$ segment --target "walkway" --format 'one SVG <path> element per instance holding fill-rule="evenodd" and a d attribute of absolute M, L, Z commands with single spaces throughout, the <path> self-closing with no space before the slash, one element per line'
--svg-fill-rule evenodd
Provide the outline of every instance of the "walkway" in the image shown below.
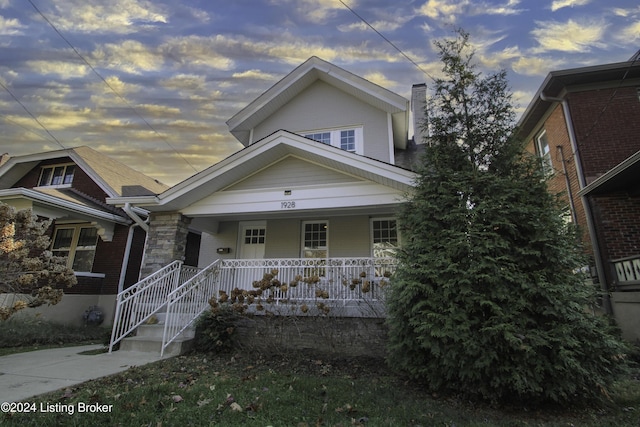
<path fill-rule="evenodd" d="M 101 349 L 103 345 L 91 345 L 87 346 L 58 348 L 21 353 L 0 357 L 0 402 L 12 402 L 24 400 L 34 396 L 64 388 L 90 380 L 110 375 L 124 371 L 131 367 L 151 363 L 160 360 L 158 354 L 126 351 L 88 355 L 78 354 L 87 351 Z"/>

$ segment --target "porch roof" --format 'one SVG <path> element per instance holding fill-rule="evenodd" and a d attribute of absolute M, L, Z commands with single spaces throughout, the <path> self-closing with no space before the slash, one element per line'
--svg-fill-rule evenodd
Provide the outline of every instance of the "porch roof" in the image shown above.
<path fill-rule="evenodd" d="M 354 177 L 360 180 L 384 186 L 397 191 L 405 191 L 412 187 L 416 177 L 414 172 L 380 161 L 345 151 L 286 131 L 280 130 L 180 183 L 168 190 L 156 196 L 128 197 L 112 197 L 106 202 L 113 205 L 123 205 L 127 203 L 142 206 L 151 211 L 179 211 L 215 193 L 288 156 L 292 155 L 314 163 Z"/>

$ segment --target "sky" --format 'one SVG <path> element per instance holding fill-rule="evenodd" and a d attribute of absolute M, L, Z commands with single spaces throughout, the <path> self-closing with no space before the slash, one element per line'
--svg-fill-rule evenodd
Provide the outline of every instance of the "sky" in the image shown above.
<path fill-rule="evenodd" d="M 181 0 L 0 0 L 0 152 L 16 156 L 86 145 L 171 186 L 243 148 L 228 131 L 225 121 L 311 56 L 317 56 L 410 99 L 410 87 L 417 82 L 431 84 L 431 77 L 440 75 L 441 67 L 433 41 L 453 36 L 456 27 L 469 32 L 480 72 L 490 73 L 505 69 L 519 114 L 524 110 L 550 71 L 629 60 L 640 47 L 640 6 L 637 0 Z"/>

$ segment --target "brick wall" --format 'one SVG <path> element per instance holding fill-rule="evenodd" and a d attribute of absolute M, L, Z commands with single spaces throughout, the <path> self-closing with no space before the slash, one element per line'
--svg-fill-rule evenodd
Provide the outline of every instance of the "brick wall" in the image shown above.
<path fill-rule="evenodd" d="M 247 316 L 239 319 L 236 323 L 234 342 L 237 348 L 255 351 L 255 350 L 273 353 L 293 351 L 301 351 L 312 352 L 320 356 L 356 357 L 363 356 L 378 358 L 385 358 L 386 352 L 387 330 L 384 319 L 362 318 L 315 317 L 259 316 Z"/>
<path fill-rule="evenodd" d="M 591 242 L 589 238 L 584 204 L 577 194 L 580 188 L 573 150 L 567 129 L 562 105 L 558 104 L 546 120 L 538 133 L 528 142 L 526 150 L 532 153 L 536 152 L 535 138 L 544 130 L 547 136 L 554 173 L 550 178 L 548 182 L 549 191 L 553 194 L 559 194 L 564 203 L 569 207 L 569 188 L 572 195 L 576 223 L 580 228 L 584 243 L 588 253 L 592 256 Z M 567 177 L 565 177 L 562 161 L 563 157 L 569 181 L 569 187 L 567 183 Z"/>
<path fill-rule="evenodd" d="M 606 172 L 636 152 L 640 149 L 640 103 L 636 86 L 615 88 L 569 93 L 568 98 L 584 172 L 587 184 Z"/>
<path fill-rule="evenodd" d="M 606 244 L 602 245 L 603 257 L 610 260 L 640 255 L 640 196 L 630 197 L 626 192 L 618 192 L 606 195 L 590 197 L 594 218 L 598 226 L 599 237 Z"/>

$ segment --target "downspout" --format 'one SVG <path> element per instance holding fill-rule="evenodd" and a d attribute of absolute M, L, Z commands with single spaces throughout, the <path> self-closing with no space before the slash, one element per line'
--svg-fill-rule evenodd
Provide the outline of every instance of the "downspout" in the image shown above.
<path fill-rule="evenodd" d="M 126 261 L 128 264 L 128 257 L 130 252 L 131 246 L 129 239 L 132 239 L 133 235 L 133 227 L 138 224 L 145 232 L 146 235 L 145 240 L 145 249 L 148 236 L 149 232 L 148 216 L 146 221 L 141 219 L 132 209 L 130 203 L 124 203 L 123 209 L 127 215 L 136 223 L 130 227 L 127 245 L 125 256 L 127 257 Z M 123 274 L 124 268 L 121 272 L 121 276 L 119 284 L 119 291 L 122 286 L 123 288 L 124 280 Z"/>
<path fill-rule="evenodd" d="M 135 223 L 129 227 L 126 245 L 122 263 L 121 266 L 121 271 L 118 284 L 118 294 L 124 290 L 124 283 L 128 266 L 134 232 L 135 227 L 139 224 Z"/>
<path fill-rule="evenodd" d="M 613 314 L 608 288 L 604 271 L 604 267 L 599 244 L 596 233 L 592 212 L 586 195 L 582 195 L 581 200 L 584 208 L 587 225 L 593 249 L 597 273 L 603 296 L 603 306 L 607 314 Z M 564 98 L 550 97 L 541 92 L 540 99 L 547 102 L 556 102 L 562 104 L 566 127 L 568 132 L 577 173 L 580 190 L 584 188 L 586 184 L 578 149 L 577 142 L 569 108 L 568 101 Z"/>

